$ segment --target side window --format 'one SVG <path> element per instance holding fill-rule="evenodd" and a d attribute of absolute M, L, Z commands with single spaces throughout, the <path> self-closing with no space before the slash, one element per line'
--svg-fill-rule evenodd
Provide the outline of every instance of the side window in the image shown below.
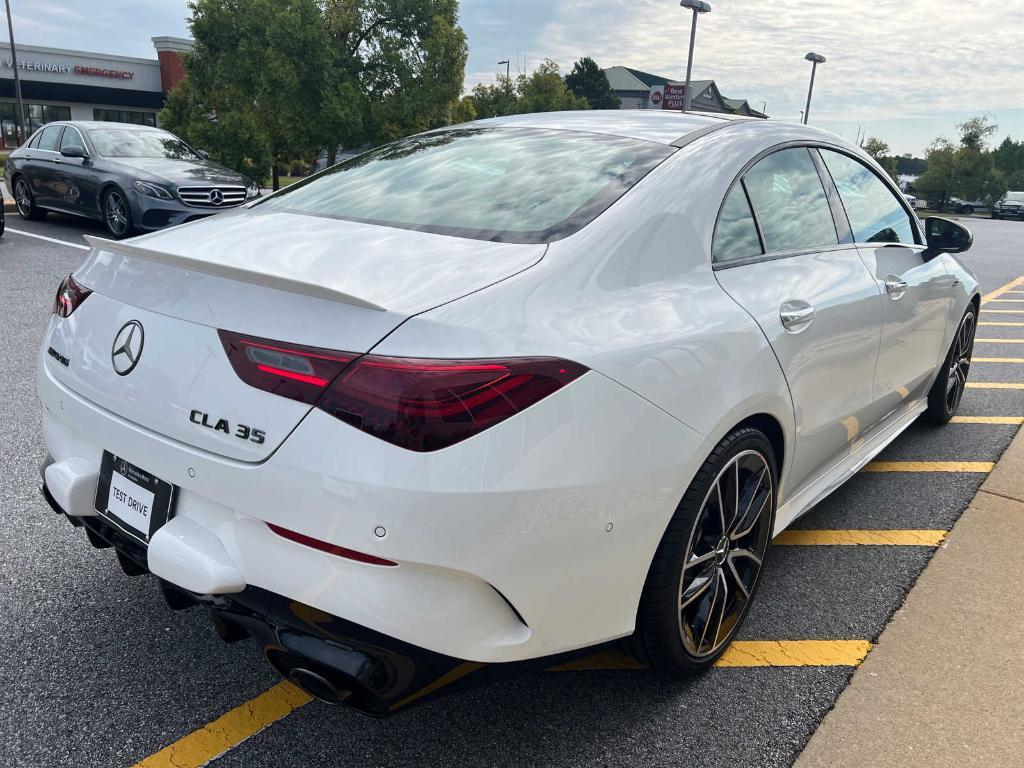
<path fill-rule="evenodd" d="M 810 249 L 838 244 L 838 238 L 830 207 L 816 167 L 807 149 L 802 147 L 778 151 L 761 160 L 748 171 L 744 178 L 748 194 L 762 231 L 767 252 Z"/>
<path fill-rule="evenodd" d="M 62 126 L 59 125 L 47 126 L 42 132 L 38 144 L 38 150 L 57 151 Z"/>
<path fill-rule="evenodd" d="M 860 162 L 841 153 L 821 148 L 821 156 L 835 184 L 848 217 L 856 242 L 915 243 L 913 231 L 908 214 L 893 193 L 876 175 L 872 170 Z"/>
<path fill-rule="evenodd" d="M 720 264 L 760 255 L 763 253 L 754 219 L 742 184 L 737 183 L 730 192 L 721 211 L 713 239 L 713 261 Z"/>
<path fill-rule="evenodd" d="M 28 145 L 31 148 L 38 148 L 40 138 L 42 133 L 41 131 L 33 135 Z"/>
<path fill-rule="evenodd" d="M 60 147 L 62 150 L 68 147 L 80 147 L 84 153 L 86 148 L 83 140 L 78 130 L 68 126 L 65 130 L 61 140 Z"/>

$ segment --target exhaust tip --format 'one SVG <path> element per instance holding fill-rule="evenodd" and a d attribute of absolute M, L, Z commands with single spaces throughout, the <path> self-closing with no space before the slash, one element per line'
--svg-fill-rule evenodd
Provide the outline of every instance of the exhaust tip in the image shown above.
<path fill-rule="evenodd" d="M 274 647 L 266 647 L 264 652 L 269 662 L 279 674 L 315 699 L 330 705 L 343 706 L 376 717 L 386 717 L 390 713 L 387 703 L 368 686 L 350 675 L 310 659 L 295 655 Z"/>
<path fill-rule="evenodd" d="M 343 705 L 352 695 L 352 691 L 337 688 L 323 676 L 306 667 L 293 667 L 287 675 L 287 679 L 305 692 L 322 702 L 333 705 Z"/>

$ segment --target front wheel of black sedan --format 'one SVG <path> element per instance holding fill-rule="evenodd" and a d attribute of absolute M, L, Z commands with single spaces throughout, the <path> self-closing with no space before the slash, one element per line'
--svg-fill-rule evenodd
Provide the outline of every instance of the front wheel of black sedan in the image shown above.
<path fill-rule="evenodd" d="M 35 203 L 29 184 L 24 178 L 19 176 L 15 182 L 13 193 L 15 198 L 16 207 L 20 216 L 24 219 L 36 221 L 46 218 L 47 211 L 38 207 Z"/>
<path fill-rule="evenodd" d="M 941 369 L 928 395 L 928 406 L 924 416 L 931 422 L 939 425 L 947 423 L 956 413 L 966 388 L 973 350 L 976 328 L 976 309 L 972 303 L 965 313 L 957 330 Z"/>
<path fill-rule="evenodd" d="M 107 191 L 103 198 L 103 215 L 104 223 L 109 234 L 115 239 L 122 239 L 132 234 L 132 227 L 130 207 L 127 199 L 121 190 L 115 188 Z"/>
<path fill-rule="evenodd" d="M 741 427 L 724 438 L 704 463 L 677 508 L 657 550 L 642 595 L 634 641 L 637 653 L 659 670 L 679 677 L 705 671 L 721 656 L 737 632 L 753 601 L 774 524 L 777 481 L 776 459 L 770 443 L 761 431 Z"/>

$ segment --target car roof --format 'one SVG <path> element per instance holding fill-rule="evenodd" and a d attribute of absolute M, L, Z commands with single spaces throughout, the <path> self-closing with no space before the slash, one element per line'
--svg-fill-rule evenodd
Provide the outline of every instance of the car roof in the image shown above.
<path fill-rule="evenodd" d="M 668 144 L 677 142 L 692 134 L 701 133 L 736 122 L 762 121 L 758 118 L 715 113 L 687 112 L 651 109 L 628 110 L 585 110 L 512 115 L 474 121 L 471 125 L 522 127 L 540 128 L 597 133 Z"/>
<path fill-rule="evenodd" d="M 163 131 L 162 128 L 131 123 L 126 123 L 107 121 L 87 121 L 81 120 L 68 121 L 55 121 L 48 123 L 44 127 L 51 125 L 64 125 L 76 127 L 80 129 L 111 128 L 120 129 L 126 129 L 131 128 L 140 130 Z"/>

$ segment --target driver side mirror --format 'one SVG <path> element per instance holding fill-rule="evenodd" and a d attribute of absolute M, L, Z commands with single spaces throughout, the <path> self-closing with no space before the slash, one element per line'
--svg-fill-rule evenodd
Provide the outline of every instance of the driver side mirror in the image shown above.
<path fill-rule="evenodd" d="M 973 235 L 970 230 L 957 222 L 943 217 L 931 216 L 924 220 L 925 233 L 928 250 L 938 253 L 960 253 L 969 250 L 973 243 Z"/>
<path fill-rule="evenodd" d="M 196 149 L 196 154 L 201 158 L 205 160 L 209 160 L 210 156 L 208 152 L 202 149 Z"/>
<path fill-rule="evenodd" d="M 87 156 L 82 146 L 70 145 L 60 149 L 60 154 L 65 157 L 72 158 L 86 158 Z"/>

